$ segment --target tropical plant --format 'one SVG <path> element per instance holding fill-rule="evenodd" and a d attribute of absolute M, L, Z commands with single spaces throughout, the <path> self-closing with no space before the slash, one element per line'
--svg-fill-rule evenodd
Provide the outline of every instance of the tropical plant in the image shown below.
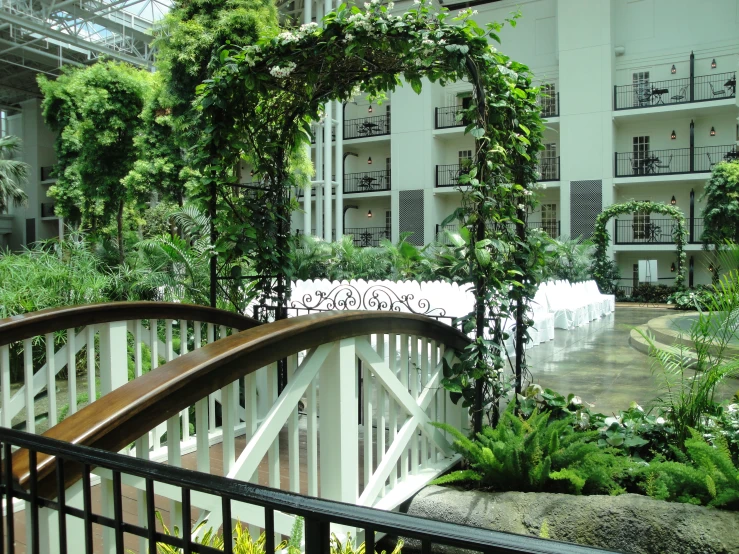
<path fill-rule="evenodd" d="M 0 137 L 0 213 L 6 212 L 10 204 L 17 206 L 24 205 L 27 201 L 27 195 L 22 187 L 25 183 L 29 172 L 29 165 L 24 162 L 12 159 L 20 150 L 21 144 L 20 139 L 15 136 L 9 135 L 4 137 Z"/>
<path fill-rule="evenodd" d="M 700 200 L 706 203 L 703 213 L 704 223 L 704 229 L 701 240 L 706 248 L 712 245 L 715 250 L 728 241 L 739 242 L 739 162 L 721 162 L 714 166 L 710 179 L 706 185 Z"/>
<path fill-rule="evenodd" d="M 712 444 L 708 444 L 697 431 L 690 429 L 689 438 L 684 442 L 685 452 L 677 461 L 665 461 L 659 458 L 635 471 L 631 474 L 639 483 L 640 489 L 648 495 L 659 499 L 731 509 L 739 509 L 739 472 L 732 459 L 726 443 L 721 439 L 714 439 Z"/>
<path fill-rule="evenodd" d="M 265 554 L 266 535 L 263 531 L 258 539 L 254 540 L 248 530 L 244 529 L 241 523 L 237 522 L 233 530 L 234 541 L 232 552 L 236 554 Z M 290 554 L 302 554 L 301 541 L 303 529 L 303 518 L 297 516 L 289 539 L 282 542 L 275 547 L 275 552 L 286 550 Z M 343 543 L 333 532 L 330 541 L 330 554 L 365 554 L 365 542 L 356 547 L 349 533 Z M 209 527 L 200 537 L 195 539 L 198 544 L 221 550 L 224 550 L 223 536 Z M 156 546 L 159 554 L 182 554 L 183 549 L 159 542 Z M 157 511 L 156 516 L 166 535 L 179 536 L 179 529 L 175 526 L 171 533 L 164 523 L 161 514 Z M 192 531 L 192 537 L 195 538 L 206 524 L 208 520 L 203 520 Z M 403 541 L 399 539 L 391 554 L 400 554 L 403 546 Z M 382 554 L 387 554 L 383 549 Z"/>
<path fill-rule="evenodd" d="M 255 540 L 251 536 L 250 532 L 237 522 L 233 531 L 234 542 L 232 550 L 233 554 L 265 554 L 266 536 L 264 532 Z M 198 536 L 200 529 L 206 525 L 207 520 L 202 520 L 192 531 L 192 538 L 199 544 L 224 551 L 224 543 L 223 536 L 211 528 L 205 530 L 202 536 Z M 156 545 L 159 554 L 182 554 L 183 549 L 159 541 Z M 176 525 L 171 532 L 165 525 L 161 514 L 157 510 L 156 517 L 166 535 L 179 536 L 179 530 Z M 284 541 L 275 546 L 275 553 L 287 547 L 288 541 Z"/>
<path fill-rule="evenodd" d="M 595 248 L 592 242 L 579 237 L 573 239 L 565 236 L 558 238 L 550 238 L 546 251 L 547 273 L 552 277 L 573 282 L 585 281 L 591 279 L 591 269 Z"/>
<path fill-rule="evenodd" d="M 713 293 L 710 286 L 700 285 L 694 288 L 676 291 L 669 295 L 667 299 L 667 304 L 674 305 L 677 310 L 706 310 L 709 304 Z"/>
<path fill-rule="evenodd" d="M 495 427 L 486 427 L 473 439 L 469 439 L 458 430 L 446 424 L 433 424 L 456 438 L 453 448 L 464 456 L 471 468 L 451 473 L 435 480 L 433 484 L 443 484 L 456 482 L 475 482 L 479 487 L 495 490 L 514 490 L 526 492 L 535 492 L 545 490 L 567 492 L 578 494 L 618 494 L 625 491 L 618 481 L 619 477 L 631 464 L 630 460 L 613 449 L 599 447 L 597 443 L 599 435 L 598 431 L 576 431 L 571 421 L 566 419 L 552 420 L 550 413 L 534 410 L 528 418 L 514 415 L 512 402 Z"/>
<path fill-rule="evenodd" d="M 676 444 L 682 446 L 688 437 L 690 428 L 702 429 L 706 415 L 716 412 L 715 396 L 716 388 L 728 378 L 739 375 L 739 358 L 730 347 L 739 333 L 739 282 L 737 273 L 733 272 L 722 277 L 716 286 L 705 310 L 699 312 L 687 335 L 692 346 L 685 346 L 681 341 L 667 349 L 657 347 L 649 332 L 639 331 L 649 344 L 651 353 L 655 358 L 652 371 L 659 379 L 660 394 L 655 401 L 666 408 L 666 416 L 674 426 L 676 437 Z"/>

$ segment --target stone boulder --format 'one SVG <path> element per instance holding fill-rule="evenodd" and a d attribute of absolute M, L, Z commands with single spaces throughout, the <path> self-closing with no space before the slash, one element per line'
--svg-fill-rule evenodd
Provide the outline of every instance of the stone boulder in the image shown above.
<path fill-rule="evenodd" d="M 614 551 L 638 554 L 692 554 L 739 553 L 739 513 L 685 504 L 670 503 L 635 494 L 626 494 L 618 496 L 580 496 L 546 493 L 527 493 L 513 492 L 495 493 L 460 490 L 446 487 L 430 486 L 419 492 L 410 502 L 407 513 L 421 517 L 524 535 L 541 536 L 556 540 L 598 547 Z M 407 540 L 403 554 L 419 549 L 417 541 Z M 448 548 L 435 548 L 434 552 L 457 552 Z"/>

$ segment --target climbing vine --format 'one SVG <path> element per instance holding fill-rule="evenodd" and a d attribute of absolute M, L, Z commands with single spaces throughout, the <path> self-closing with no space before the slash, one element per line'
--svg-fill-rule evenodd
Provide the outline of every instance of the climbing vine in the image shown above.
<path fill-rule="evenodd" d="M 419 94 L 423 78 L 440 83 L 468 80 L 473 86 L 473 102 L 459 116 L 475 140 L 475 156 L 469 172 L 464 178 L 464 200 L 458 214 L 467 243 L 463 250 L 475 287 L 476 311 L 463 321 L 467 332 L 475 330 L 476 340 L 460 357 L 460 363 L 446 364 L 443 381 L 455 400 L 473 408 L 475 427 L 479 429 L 483 412 L 495 413 L 502 388 L 504 354 L 498 345 L 503 343 L 505 319 L 515 319 L 518 342 L 514 382 L 519 393 L 526 372 L 524 347 L 531 322 L 527 315 L 541 258 L 541 240 L 531 240 L 525 225 L 526 212 L 537 203 L 530 184 L 536 182 L 536 152 L 541 150 L 542 125 L 528 68 L 497 51 L 488 41 L 497 39 L 501 24 L 493 23 L 483 28 L 471 19 L 472 10 L 462 10 L 453 18 L 445 9 L 437 12 L 420 0 L 416 8 L 396 16 L 377 0 L 370 1 L 363 10 L 343 5 L 323 19 L 323 29 L 313 22 L 245 47 L 222 49 L 214 77 L 199 86 L 198 106 L 203 131 L 198 149 L 198 166 L 202 179 L 192 192 L 206 204 L 217 195 L 217 251 L 238 251 L 254 260 L 262 300 L 282 306 L 291 273 L 289 245 L 290 190 L 306 172 L 295 172 L 291 164 L 310 141 L 311 122 L 322 119 L 321 106 L 332 100 L 347 101 L 361 91 L 373 97 L 395 89 L 403 79 Z M 254 180 L 261 184 L 245 191 L 239 188 L 238 161 L 246 157 L 254 167 Z"/>
<path fill-rule="evenodd" d="M 685 217 L 680 209 L 675 206 L 647 201 L 633 201 L 611 205 L 602 212 L 596 219 L 592 239 L 596 247 L 593 271 L 593 275 L 601 290 L 608 293 L 613 293 L 612 284 L 608 278 L 610 261 L 607 255 L 607 250 L 610 243 L 610 236 L 605 226 L 612 217 L 623 214 L 631 214 L 639 212 L 646 213 L 657 213 L 670 216 L 676 220 L 676 226 L 673 233 L 673 238 L 676 244 L 676 250 L 678 263 L 675 284 L 679 288 L 684 287 L 686 261 L 685 246 L 688 236 Z"/>

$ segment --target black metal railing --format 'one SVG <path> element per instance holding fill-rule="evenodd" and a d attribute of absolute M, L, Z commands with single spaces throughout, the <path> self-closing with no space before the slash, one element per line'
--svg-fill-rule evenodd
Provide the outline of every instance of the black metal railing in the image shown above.
<path fill-rule="evenodd" d="M 541 117 L 559 117 L 559 94 L 558 92 L 552 95 L 540 94 L 537 98 L 537 103 L 541 109 Z"/>
<path fill-rule="evenodd" d="M 435 187 L 454 187 L 459 186 L 459 178 L 470 170 L 465 168 L 460 164 L 448 164 L 446 165 L 437 165 L 436 170 Z"/>
<path fill-rule="evenodd" d="M 674 149 L 656 150 L 638 154 L 627 152 L 615 153 L 615 177 L 636 176 L 663 175 L 706 172 L 711 171 L 714 165 L 720 162 L 737 158 L 736 144 L 729 145 L 707 146 Z"/>
<path fill-rule="evenodd" d="M 735 97 L 736 85 L 736 72 L 729 72 L 700 76 L 658 81 L 652 81 L 636 84 L 614 86 L 614 110 L 642 108 L 724 99 Z"/>
<path fill-rule="evenodd" d="M 344 235 L 351 235 L 353 238 L 354 245 L 360 247 L 379 247 L 382 239 L 391 239 L 391 234 L 390 229 L 386 227 L 361 227 L 357 228 L 344 228 Z"/>
<path fill-rule="evenodd" d="M 444 225 L 436 224 L 436 229 L 435 233 L 436 241 L 437 242 L 444 245 L 450 246 L 453 244 L 449 239 L 448 235 L 445 231 L 452 233 L 459 233 L 459 224 L 450 224 Z"/>
<path fill-rule="evenodd" d="M 528 222 L 527 224 L 529 228 L 536 229 L 540 229 L 547 233 L 550 237 L 555 238 L 559 237 L 561 234 L 561 223 L 558 219 L 558 221 L 534 222 Z"/>
<path fill-rule="evenodd" d="M 311 144 L 315 144 L 316 143 L 316 139 L 315 135 L 311 135 Z M 335 130 L 332 130 L 332 141 L 334 141 L 336 137 L 336 135 Z M 321 128 L 321 134 L 323 134 L 323 130 Z"/>
<path fill-rule="evenodd" d="M 157 552 L 156 544 L 169 545 L 187 552 L 233 554 L 231 524 L 223 525 L 224 550 L 201 545 L 192 534 L 191 511 L 193 492 L 220 500 L 223 522 L 231 522 L 233 502 L 264 508 L 265 552 L 275 552 L 275 510 L 304 518 L 305 554 L 323 554 L 329 551 L 330 523 L 364 530 L 366 552 L 375 552 L 375 533 L 416 539 L 421 542 L 423 552 L 431 552 L 431 543 L 482 552 L 555 553 L 587 554 L 604 551 L 588 547 L 420 518 L 409 515 L 309 497 L 245 482 L 162 464 L 103 450 L 76 445 L 41 436 L 3 428 L 0 432 L 4 468 L 0 491 L 7 507 L 4 532 L 0 537 L 4 551 L 10 554 L 16 553 L 16 537 L 26 536 L 31 540 L 25 550 L 34 553 L 58 546 L 60 551 L 93 553 L 93 529 L 111 529 L 115 552 L 125 553 L 124 537 L 129 534 L 149 541 L 148 552 Z M 155 485 L 180 488 L 183 515 L 180 537 L 159 532 L 156 526 Z M 124 522 L 122 480 L 124 475 L 138 477 L 145 483 L 146 503 L 137 508 L 145 511 L 147 526 Z M 113 513 L 105 516 L 94 513 L 92 506 L 91 468 L 109 469 L 112 483 Z M 39 490 L 36 469 L 39 453 L 55 457 L 56 486 L 51 499 Z M 12 451 L 17 448 L 27 448 L 31 471 L 28 491 L 21 488 L 12 479 Z M 69 506 L 63 477 L 75 466 L 82 469 L 83 508 Z M 58 533 L 51 534 L 52 544 L 41 545 L 40 508 L 47 508 L 57 513 Z M 26 509 L 30 511 L 28 532 L 16 526 L 12 507 L 15 499 L 26 501 Z M 81 537 L 68 534 L 68 520 L 79 518 L 84 530 Z"/>
<path fill-rule="evenodd" d="M 694 147 L 694 172 L 707 172 L 712 171 L 714 166 L 718 163 L 731 160 L 739 159 L 739 156 L 736 144 L 731 144 L 727 145 L 707 146 Z"/>
<path fill-rule="evenodd" d="M 615 157 L 615 171 L 616 177 L 639 175 L 660 175 L 686 173 L 691 173 L 691 148 L 680 148 L 678 149 L 654 150 L 637 155 L 633 152 L 616 152 Z"/>
<path fill-rule="evenodd" d="M 735 97 L 736 85 L 736 72 L 724 72 L 696 77 L 694 81 L 694 96 L 693 101 L 698 102 L 705 101 L 718 100 Z"/>
<path fill-rule="evenodd" d="M 343 130 L 343 139 L 346 140 L 376 136 L 387 135 L 391 133 L 390 124 L 390 116 L 387 114 L 381 115 L 345 120 Z"/>
<path fill-rule="evenodd" d="M 702 236 L 704 229 L 704 218 L 694 218 L 691 225 L 690 230 L 691 230 L 689 238 L 691 243 L 702 243 Z"/>
<path fill-rule="evenodd" d="M 539 181 L 560 181 L 560 156 L 557 157 L 541 158 L 538 162 Z"/>
<path fill-rule="evenodd" d="M 561 234 L 561 222 L 558 220 L 545 222 L 538 221 L 534 222 L 528 222 L 527 226 L 532 229 L 540 229 L 547 233 L 550 237 L 555 238 L 559 237 Z M 450 224 L 444 225 L 436 224 L 436 241 L 441 244 L 448 245 L 452 244 L 448 237 L 446 231 L 453 233 L 459 233 L 459 224 Z M 512 231 L 514 227 L 513 224 L 509 224 Z"/>
<path fill-rule="evenodd" d="M 671 244 L 675 242 L 674 237 L 674 233 L 677 227 L 677 223 L 675 219 L 658 219 L 647 218 L 638 220 L 626 219 L 619 219 L 615 220 L 614 231 L 614 244 Z"/>
<path fill-rule="evenodd" d="M 466 126 L 466 122 L 462 119 L 460 114 L 464 111 L 464 107 L 460 105 L 461 106 L 439 107 L 435 107 L 435 128 L 440 129 Z"/>
<path fill-rule="evenodd" d="M 55 203 L 41 203 L 40 208 L 42 218 L 47 217 L 56 217 L 55 210 Z"/>
<path fill-rule="evenodd" d="M 391 191 L 391 176 L 389 171 L 385 170 L 374 171 L 354 173 L 349 173 L 344 175 L 343 184 L 343 192 L 347 194 L 364 192 Z"/>

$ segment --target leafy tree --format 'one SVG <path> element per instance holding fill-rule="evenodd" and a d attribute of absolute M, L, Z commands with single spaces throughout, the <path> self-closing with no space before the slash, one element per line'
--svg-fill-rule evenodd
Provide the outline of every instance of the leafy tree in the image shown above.
<path fill-rule="evenodd" d="M 95 233 L 115 220 L 117 224 L 119 262 L 123 262 L 123 212 L 126 204 L 144 202 L 147 192 L 123 180 L 133 167 L 137 154 L 134 139 L 141 126 L 140 115 L 144 105 L 145 92 L 151 80 L 150 74 L 122 63 L 102 62 L 86 68 L 67 70 L 54 81 L 39 76 L 39 85 L 44 96 L 42 108 L 44 118 L 50 128 L 58 134 L 55 146 L 58 161 L 55 170 L 57 181 L 48 192 L 57 202 L 57 212 L 72 222 L 80 222 Z"/>
<path fill-rule="evenodd" d="M 191 105 L 196 96 L 196 87 L 212 75 L 221 48 L 226 45 L 243 46 L 253 44 L 262 36 L 276 33 L 278 28 L 277 11 L 272 0 L 197 0 L 175 2 L 174 7 L 161 23 L 154 45 L 157 50 L 157 68 L 161 78 L 161 94 L 153 104 L 154 110 L 161 109 L 169 112 L 169 121 L 159 119 L 158 123 L 169 125 L 178 134 L 175 138 L 181 146 L 190 146 L 197 137 L 197 131 L 193 128 L 191 119 L 195 113 Z M 150 127 L 151 132 L 157 133 L 156 127 Z M 155 107 L 158 102 L 160 108 Z"/>
<path fill-rule="evenodd" d="M 739 162 L 734 161 L 729 163 L 719 163 L 714 167 L 711 178 L 706 186 L 701 199 L 706 201 L 704 212 L 704 231 L 702 235 L 702 240 L 705 247 L 721 245 L 730 240 L 735 242 L 739 241 Z"/>
<path fill-rule="evenodd" d="M 16 206 L 23 205 L 27 200 L 27 195 L 21 187 L 25 182 L 27 178 L 29 170 L 29 165 L 21 161 L 11 159 L 20 149 L 21 142 L 19 138 L 10 135 L 5 137 L 0 138 L 0 213 L 4 213 L 7 209 L 10 201 Z"/>

